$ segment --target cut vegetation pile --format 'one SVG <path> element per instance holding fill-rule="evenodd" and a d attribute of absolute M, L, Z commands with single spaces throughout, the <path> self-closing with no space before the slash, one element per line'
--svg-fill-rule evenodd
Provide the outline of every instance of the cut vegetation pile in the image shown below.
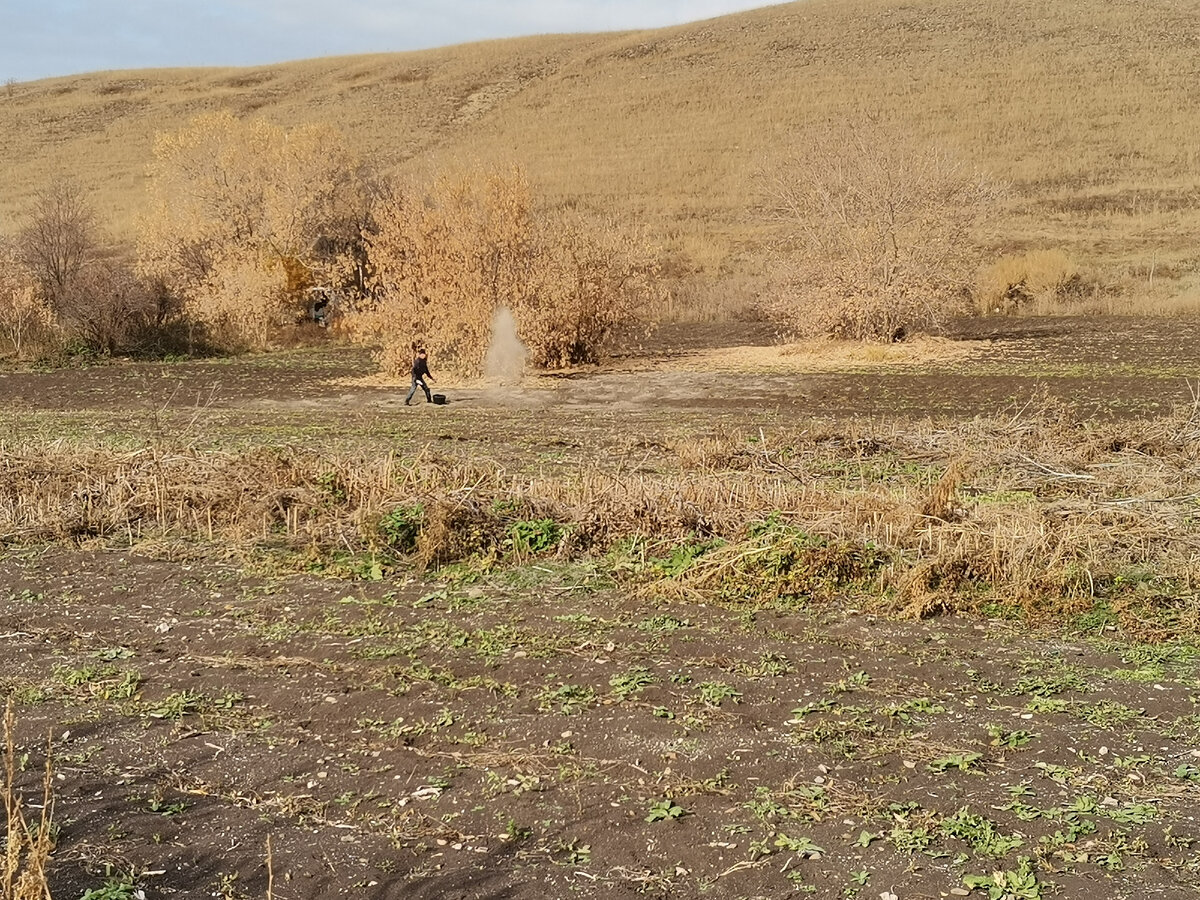
<path fill-rule="evenodd" d="M 0 452 L 0 539 L 10 545 L 56 542 L 151 547 L 173 554 L 204 555 L 219 548 L 319 569 L 330 567 L 375 577 L 411 556 L 425 569 L 461 563 L 484 566 L 541 556 L 605 558 L 618 571 L 666 596 L 715 598 L 734 606 L 795 605 L 843 597 L 915 618 L 967 609 L 1054 619 L 1073 616 L 1109 618 L 1145 638 L 1200 632 L 1198 544 L 1190 529 L 1200 491 L 1195 442 L 1200 426 L 1190 413 L 1154 422 L 1087 425 L 1052 409 L 1038 415 L 941 427 L 929 422 L 702 438 L 664 448 L 658 464 L 628 472 L 581 459 L 577 470 L 520 471 L 493 460 L 451 456 L 428 447 L 413 458 L 345 453 L 318 457 L 293 449 L 254 449 L 239 453 L 149 448 L 130 453 L 98 447 L 9 447 Z"/>

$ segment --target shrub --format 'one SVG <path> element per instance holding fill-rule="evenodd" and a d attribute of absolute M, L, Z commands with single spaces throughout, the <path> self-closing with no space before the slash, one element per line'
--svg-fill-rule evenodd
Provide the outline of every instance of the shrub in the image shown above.
<path fill-rule="evenodd" d="M 54 318 L 52 310 L 32 274 L 19 263 L 11 247 L 0 247 L 0 330 L 18 358 L 25 356 L 31 348 L 48 335 L 53 326 Z"/>
<path fill-rule="evenodd" d="M 549 217 L 543 224 L 530 283 L 514 305 L 520 335 L 530 352 L 530 360 L 536 367 L 561 367 L 597 361 L 600 349 L 614 329 L 630 323 L 638 324 L 644 310 L 662 299 L 658 281 L 659 267 L 654 250 L 643 234 L 621 230 L 615 222 L 590 219 L 573 212 Z"/>
<path fill-rule="evenodd" d="M 17 256 L 24 267 L 38 282 L 44 299 L 54 308 L 80 273 L 96 256 L 98 245 L 94 211 L 80 186 L 68 178 L 35 195 L 28 213 L 27 221 L 18 234 L 16 241 Z"/>
<path fill-rule="evenodd" d="M 98 353 L 113 354 L 130 350 L 138 338 L 157 323 L 158 300 L 151 286 L 137 276 L 129 266 L 113 261 L 105 260 L 91 263 L 78 274 L 61 298 L 59 304 L 59 325 L 65 338 Z"/>
<path fill-rule="evenodd" d="M 396 187 L 378 201 L 373 211 L 373 227 L 364 240 L 371 274 L 368 283 L 372 298 L 350 321 L 351 332 L 361 341 L 380 344 L 380 363 L 387 372 L 404 372 L 409 367 L 413 342 L 437 348 L 437 366 L 475 374 L 480 372 L 487 346 L 493 315 L 498 306 L 509 305 L 525 283 L 532 250 L 532 199 L 528 183 L 521 173 L 480 173 L 438 177 L 428 188 Z"/>
<path fill-rule="evenodd" d="M 420 504 L 396 506 L 383 516 L 379 523 L 378 530 L 385 543 L 394 550 L 405 553 L 415 550 L 424 520 L 424 507 Z"/>
<path fill-rule="evenodd" d="M 481 171 L 439 177 L 426 187 L 395 188 L 375 205 L 372 227 L 365 239 L 370 297 L 350 319 L 351 331 L 359 341 L 380 345 L 379 362 L 391 374 L 407 371 L 415 343 L 434 347 L 439 367 L 474 376 L 482 371 L 497 310 L 510 309 L 533 366 L 550 367 L 594 361 L 614 327 L 639 320 L 658 293 L 655 253 L 641 236 L 622 231 L 614 222 L 600 222 L 575 213 L 549 215 L 536 212 L 531 185 L 520 169 L 507 172 Z"/>
<path fill-rule="evenodd" d="M 194 318 L 203 323 L 221 344 L 228 346 L 247 346 L 254 349 L 263 349 L 268 346 L 274 329 L 287 321 L 289 302 L 287 270 L 277 257 L 252 250 L 231 249 L 215 256 L 204 277 L 191 286 L 188 296 L 187 309 Z"/>
<path fill-rule="evenodd" d="M 777 311 L 797 332 L 864 340 L 895 340 L 908 329 L 931 326 L 962 304 L 978 262 L 971 232 L 977 217 L 996 204 L 998 188 L 939 148 L 915 142 L 907 136 L 871 123 L 814 130 L 794 147 L 789 157 L 769 178 L 768 201 L 785 232 L 778 258 L 784 263 L 785 287 Z"/>

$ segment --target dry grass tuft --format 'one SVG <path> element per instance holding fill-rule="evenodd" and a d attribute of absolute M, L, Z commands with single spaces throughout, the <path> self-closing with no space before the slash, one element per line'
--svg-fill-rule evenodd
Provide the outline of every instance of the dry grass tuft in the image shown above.
<path fill-rule="evenodd" d="M 800 373 L 833 372 L 904 368 L 961 362 L 982 351 L 965 342 L 924 335 L 918 335 L 901 342 L 881 344 L 866 344 L 854 341 L 819 339 L 769 346 L 732 347 L 702 350 L 681 359 L 670 360 L 667 364 L 671 371 L 699 372 L 714 371 L 737 373 Z"/>
<path fill-rule="evenodd" d="M 1058 305 L 1078 301 L 1084 291 L 1084 284 L 1077 267 L 1063 252 L 1056 250 L 1036 250 L 1017 255 L 1006 255 L 982 270 L 977 277 L 974 289 L 974 297 L 977 309 L 982 314 L 1009 314 L 1021 312 L 1044 312 Z"/>
<path fill-rule="evenodd" d="M 47 871 L 54 844 L 52 821 L 53 817 L 52 762 L 48 742 L 43 788 L 42 806 L 36 828 L 31 826 L 24 812 L 24 801 L 19 792 L 15 733 L 16 723 L 11 699 L 7 705 L 4 718 L 4 777 L 3 792 L 6 817 L 6 839 L 3 859 L 0 863 L 0 900 L 51 900 Z"/>

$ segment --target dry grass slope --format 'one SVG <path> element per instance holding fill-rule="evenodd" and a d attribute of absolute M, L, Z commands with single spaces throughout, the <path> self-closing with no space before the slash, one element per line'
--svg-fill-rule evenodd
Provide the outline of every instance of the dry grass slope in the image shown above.
<path fill-rule="evenodd" d="M 712 275 L 750 272 L 766 233 L 756 214 L 756 174 L 782 154 L 792 134 L 813 122 L 857 112 L 890 118 L 921 138 L 937 141 L 1014 186 L 1010 205 L 989 222 L 989 239 L 996 253 L 1059 249 L 1083 266 L 1174 294 L 1194 292 L 1195 238 L 1200 229 L 1197 76 L 1200 3 L 1195 0 L 1081 0 L 1051 4 L 1022 0 L 810 0 L 663 30 L 499 41 L 415 53 L 323 59 L 261 68 L 109 72 L 16 85 L 10 95 L 0 95 L 0 232 L 12 230 L 11 216 L 36 189 L 69 172 L 91 187 L 119 233 L 127 231 L 140 201 L 142 175 L 155 130 L 177 128 L 197 113 L 224 108 L 290 125 L 318 120 L 338 125 L 382 170 L 422 170 L 452 159 L 523 163 L 553 203 L 577 204 L 646 221 L 674 253 L 679 269 Z"/>

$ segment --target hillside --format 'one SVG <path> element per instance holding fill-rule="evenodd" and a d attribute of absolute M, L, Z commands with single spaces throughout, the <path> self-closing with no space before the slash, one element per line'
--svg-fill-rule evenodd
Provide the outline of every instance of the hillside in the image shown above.
<path fill-rule="evenodd" d="M 1083 265 L 1112 276 L 1181 278 L 1174 290 L 1187 290 L 1200 228 L 1200 92 L 1200 0 L 1073 0 L 1052 4 L 1019 0 L 811 0 L 661 30 L 497 41 L 421 52 L 323 59 L 249 69 L 192 69 L 109 72 L 12 85 L 0 97 L 0 233 L 13 229 L 13 215 L 37 188 L 68 173 L 88 186 L 117 236 L 128 233 L 141 198 L 141 177 L 156 130 L 177 128 L 198 113 L 223 107 L 285 123 L 329 121 L 355 136 L 365 156 L 386 172 L 478 159 L 522 162 L 551 202 L 572 202 L 642 220 L 671 248 L 682 271 L 752 271 L 761 227 L 756 175 L 769 168 L 806 123 L 860 113 L 883 116 L 924 139 L 938 142 L 1012 185 L 1009 204 L 987 224 L 995 250 L 1060 247 Z"/>

